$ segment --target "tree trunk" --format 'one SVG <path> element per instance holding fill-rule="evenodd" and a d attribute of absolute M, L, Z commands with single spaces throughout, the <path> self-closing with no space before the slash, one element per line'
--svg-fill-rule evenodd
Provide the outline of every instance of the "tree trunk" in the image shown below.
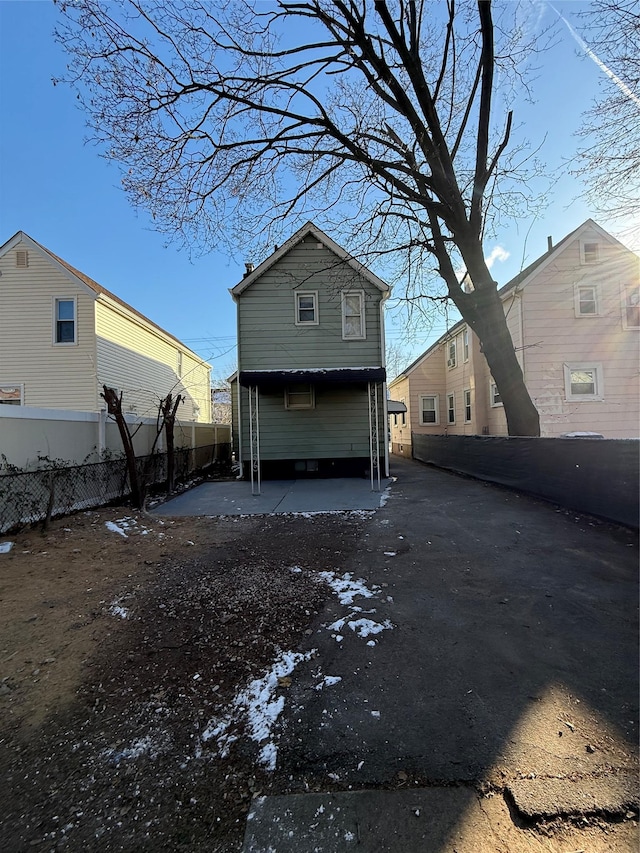
<path fill-rule="evenodd" d="M 539 415 L 529 395 L 507 325 L 502 302 L 497 292 L 497 288 L 493 285 L 473 292 L 470 304 L 464 305 L 463 317 L 469 324 L 480 340 L 482 350 L 501 397 L 507 422 L 508 434 L 512 436 L 540 436 Z"/>

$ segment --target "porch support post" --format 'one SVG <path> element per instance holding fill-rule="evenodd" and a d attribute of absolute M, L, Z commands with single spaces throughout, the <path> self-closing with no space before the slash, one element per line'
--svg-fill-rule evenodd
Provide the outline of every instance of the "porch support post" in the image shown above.
<path fill-rule="evenodd" d="M 252 495 L 260 495 L 261 491 L 260 456 L 259 415 L 259 390 L 258 386 L 249 386 L 249 407 L 250 429 L 251 467 L 251 479 Z"/>
<path fill-rule="evenodd" d="M 379 443 L 379 424 L 378 401 L 378 383 L 369 381 L 368 386 L 370 448 L 370 465 L 371 491 L 380 491 Z"/>

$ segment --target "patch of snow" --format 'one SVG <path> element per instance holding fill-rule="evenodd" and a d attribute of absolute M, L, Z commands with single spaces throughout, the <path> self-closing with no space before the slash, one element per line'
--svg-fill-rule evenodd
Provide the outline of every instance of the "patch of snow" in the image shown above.
<path fill-rule="evenodd" d="M 301 567 L 296 565 L 289 568 L 289 571 L 293 573 L 300 573 L 303 571 Z"/>
<path fill-rule="evenodd" d="M 211 721 L 202 736 L 205 741 L 215 738 L 224 756 L 229 746 L 238 737 L 229 733 L 230 726 L 240 718 L 245 718 L 250 738 L 261 745 L 258 762 L 269 770 L 275 769 L 277 758 L 277 747 L 272 740 L 272 730 L 277 719 L 284 707 L 284 696 L 275 697 L 275 692 L 281 679 L 291 674 L 298 663 L 310 660 L 317 650 L 313 649 L 307 653 L 289 652 L 281 653 L 267 673 L 262 677 L 251 681 L 245 690 L 241 691 L 233 700 L 231 714 L 225 718 Z"/>
<path fill-rule="evenodd" d="M 102 751 L 101 756 L 111 760 L 118 764 L 122 760 L 131 760 L 136 759 L 146 754 L 153 758 L 157 757 L 162 748 L 162 744 L 158 743 L 149 735 L 137 740 L 129 747 L 118 750 L 114 748 L 109 748 Z"/>
<path fill-rule="evenodd" d="M 111 531 L 119 534 L 124 538 L 128 538 L 127 534 L 124 529 L 124 528 L 111 521 L 106 521 L 105 526 Z"/>
<path fill-rule="evenodd" d="M 393 629 L 393 625 L 388 619 L 383 623 L 377 623 L 369 619 L 359 619 L 357 620 L 349 621 L 348 625 L 359 637 L 363 638 L 380 633 L 384 630 L 388 630 Z"/>
<path fill-rule="evenodd" d="M 115 600 L 110 606 L 109 611 L 111 615 L 119 617 L 123 619 L 128 619 L 130 615 L 130 611 L 126 608 L 122 606 L 118 600 Z"/>
<path fill-rule="evenodd" d="M 375 640 L 369 640 L 366 645 L 370 647 L 375 647 L 377 643 L 376 642 Z"/>
<path fill-rule="evenodd" d="M 393 557 L 397 555 L 397 552 L 395 551 L 385 551 L 384 554 L 386 556 Z"/>
<path fill-rule="evenodd" d="M 0 554 L 3 553 L 9 553 L 12 548 L 13 548 L 14 544 L 15 543 L 7 541 L 5 542 L 1 542 L 0 545 Z"/>
<path fill-rule="evenodd" d="M 342 680 L 342 677 L 336 676 L 325 676 L 322 681 L 318 683 L 315 687 L 316 690 L 321 690 L 325 686 L 332 686 L 338 683 Z"/>
<path fill-rule="evenodd" d="M 364 580 L 360 579 L 354 580 L 351 573 L 346 573 L 341 577 L 332 571 L 319 572 L 319 577 L 324 580 L 336 594 L 341 604 L 347 606 L 353 604 L 353 600 L 356 596 L 360 596 L 364 598 L 372 598 L 379 591 L 379 587 L 374 587 L 374 591 L 367 588 Z"/>

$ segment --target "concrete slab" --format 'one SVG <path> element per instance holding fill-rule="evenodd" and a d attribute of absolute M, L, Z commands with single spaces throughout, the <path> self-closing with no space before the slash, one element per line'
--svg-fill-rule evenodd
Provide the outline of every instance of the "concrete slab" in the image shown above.
<path fill-rule="evenodd" d="M 619 772 L 615 774 L 600 776 L 590 776 L 574 780 L 566 779 L 525 779 L 512 782 L 507 789 L 511 795 L 518 811 L 526 817 L 532 819 L 541 819 L 563 815 L 584 815 L 598 813 L 605 813 L 611 815 L 625 815 L 629 809 L 637 811 L 639 802 L 637 773 Z"/>
<path fill-rule="evenodd" d="M 421 853 L 443 849 L 451 831 L 451 815 L 463 815 L 474 798 L 474 793 L 466 788 L 447 787 L 394 791 L 368 790 L 327 794 L 306 794 L 255 798 L 248 815 L 242 853 L 341 853 L 357 849 L 359 853 Z"/>
<path fill-rule="evenodd" d="M 364 510 L 369 511 L 378 509 L 381 505 L 381 497 L 392 480 L 382 480 L 380 492 L 372 491 L 370 481 L 356 478 L 338 478 L 318 480 L 277 480 L 262 481 L 260 495 L 252 496 L 250 481 L 226 481 L 203 483 L 151 510 L 152 514 L 160 516 L 203 516 L 246 515 L 276 513 L 302 513 Z"/>

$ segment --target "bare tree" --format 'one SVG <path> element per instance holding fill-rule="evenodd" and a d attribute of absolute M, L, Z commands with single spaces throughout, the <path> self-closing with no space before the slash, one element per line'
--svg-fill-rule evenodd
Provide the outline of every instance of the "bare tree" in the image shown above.
<path fill-rule="evenodd" d="M 595 209 L 612 218 L 632 217 L 637 222 L 640 211 L 640 7 L 636 0 L 593 0 L 588 10 L 581 13 L 585 52 L 601 67 L 600 91 L 591 108 L 584 116 L 580 134 L 586 142 L 579 152 L 579 166 L 575 171 L 585 182 L 589 199 Z"/>
<path fill-rule="evenodd" d="M 136 430 L 132 432 L 126 420 L 122 404 L 123 392 L 119 393 L 114 389 L 104 385 L 100 396 L 106 401 L 108 414 L 112 416 L 116 422 L 123 446 L 131 491 L 131 500 L 137 509 L 143 509 L 150 481 L 150 464 L 140 471 L 138 465 L 133 440 Z M 158 403 L 156 422 L 156 431 L 148 460 L 149 464 L 155 452 L 161 435 L 165 433 L 167 460 L 167 491 L 172 492 L 174 487 L 175 473 L 175 455 L 174 432 L 177 410 L 184 397 L 179 394 L 175 397 L 170 393 Z"/>
<path fill-rule="evenodd" d="M 505 25 L 494 22 L 491 0 L 431 2 L 419 0 L 275 0 L 270 4 L 237 2 L 218 4 L 188 0 L 72 0 L 60 3 L 64 15 L 57 36 L 71 56 L 69 76 L 88 112 L 95 139 L 104 145 L 106 156 L 124 164 L 123 184 L 132 201 L 149 209 L 159 229 L 205 247 L 228 239 L 232 247 L 258 234 L 273 243 L 295 217 L 314 218 L 325 226 L 338 223 L 352 253 L 393 259 L 405 281 L 409 300 L 431 295 L 423 283 L 436 274 L 444 284 L 446 294 L 478 336 L 503 402 L 510 435 L 539 435 L 539 417 L 525 386 L 495 283 L 484 260 L 483 241 L 487 226 L 528 208 L 527 185 L 519 181 L 527 155 L 512 143 L 513 116 L 504 93 L 515 89 L 503 86 L 496 111 L 496 77 L 514 80 L 524 67 L 525 53 L 512 4 L 504 6 Z M 460 286 L 461 268 L 470 287 Z"/>

